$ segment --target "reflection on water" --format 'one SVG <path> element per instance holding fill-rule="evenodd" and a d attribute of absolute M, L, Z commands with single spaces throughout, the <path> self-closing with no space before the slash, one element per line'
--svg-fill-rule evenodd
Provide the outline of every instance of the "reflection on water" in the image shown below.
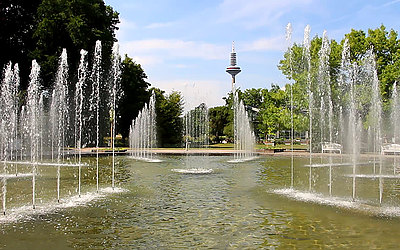
<path fill-rule="evenodd" d="M 271 192 L 273 190 L 290 186 L 290 158 L 260 158 L 252 162 L 238 163 L 227 163 L 228 157 L 210 157 L 206 160 L 194 156 L 189 159 L 185 157 L 165 157 L 163 163 L 149 163 L 136 161 L 125 157 L 118 157 L 117 172 L 118 186 L 127 191 L 115 193 L 85 202 L 85 204 L 36 215 L 29 219 L 16 222 L 0 224 L 0 248 L 20 248 L 27 247 L 40 249 L 59 248 L 117 248 L 121 249 L 142 248 L 220 248 L 251 248 L 264 247 L 285 249 L 294 247 L 303 248 L 396 248 L 398 244 L 399 218 L 383 218 L 350 210 L 293 200 Z M 48 167 L 42 167 L 38 179 L 38 198 L 43 199 L 42 206 L 55 199 L 55 170 Z M 29 187 L 29 176 L 22 179 L 10 179 L 9 192 L 22 197 L 20 201 L 9 201 L 9 206 L 16 206 L 23 201 L 29 204 L 29 191 L 23 191 L 23 187 Z M 62 194 L 66 197 L 76 195 L 76 168 L 64 168 L 62 174 Z M 96 189 L 95 168 L 88 157 L 89 166 L 83 169 L 84 176 L 82 191 L 89 192 Z M 101 182 L 104 188 L 111 183 L 108 158 L 101 158 L 102 169 Z M 213 169 L 211 173 L 197 174 L 186 174 L 170 171 L 174 169 L 184 169 L 199 168 L 200 164 L 205 169 Z M 307 177 L 295 179 L 295 186 L 308 188 Z M 315 178 L 314 189 L 326 190 L 326 184 L 319 183 L 319 179 Z M 297 164 L 305 164 L 309 160 L 297 159 Z M 315 170 L 314 175 L 323 176 L 323 171 Z M 308 169 L 296 168 L 297 174 Z M 394 190 L 398 189 L 398 184 L 392 184 Z"/>

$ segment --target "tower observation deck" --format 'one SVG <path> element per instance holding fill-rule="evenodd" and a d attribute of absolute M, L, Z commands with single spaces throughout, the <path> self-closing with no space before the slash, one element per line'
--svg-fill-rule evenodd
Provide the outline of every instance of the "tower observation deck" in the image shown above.
<path fill-rule="evenodd" d="M 242 71 L 240 67 L 236 65 L 236 55 L 234 43 L 233 41 L 232 46 L 232 50 L 230 54 L 230 67 L 229 65 L 226 69 L 226 72 L 230 74 L 232 77 L 232 93 L 234 92 L 235 84 L 235 76 Z"/>

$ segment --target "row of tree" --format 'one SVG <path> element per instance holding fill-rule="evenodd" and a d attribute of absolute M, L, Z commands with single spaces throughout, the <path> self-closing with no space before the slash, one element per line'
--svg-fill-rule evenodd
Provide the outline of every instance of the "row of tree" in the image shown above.
<path fill-rule="evenodd" d="M 293 91 L 294 123 L 295 132 L 307 132 L 309 123 L 308 116 L 307 67 L 304 44 L 296 42 L 285 54 L 278 67 L 292 84 L 287 84 L 282 88 L 273 84 L 270 89 L 247 89 L 238 93 L 246 106 L 258 109 L 254 124 L 254 128 L 258 137 L 265 138 L 269 135 L 275 135 L 278 131 L 291 130 L 290 94 L 291 86 Z M 344 42 L 347 38 L 350 49 L 350 59 L 352 63 L 362 64 L 368 50 L 372 48 L 375 57 L 378 76 L 380 84 L 380 90 L 384 111 L 388 111 L 393 87 L 400 75 L 400 40 L 396 31 L 392 29 L 388 32 L 382 24 L 379 28 L 371 29 L 366 32 L 359 30 L 352 30 L 340 41 L 330 40 L 329 68 L 330 84 L 333 106 L 337 108 L 343 94 L 340 90 L 341 61 Z M 210 109 L 210 130 L 213 138 L 224 136 L 232 137 L 232 129 L 231 92 L 226 99 L 226 105 Z M 318 71 L 320 59 L 320 51 L 322 44 L 322 37 L 316 36 L 310 41 L 311 75 L 311 80 L 314 84 L 318 79 Z"/>

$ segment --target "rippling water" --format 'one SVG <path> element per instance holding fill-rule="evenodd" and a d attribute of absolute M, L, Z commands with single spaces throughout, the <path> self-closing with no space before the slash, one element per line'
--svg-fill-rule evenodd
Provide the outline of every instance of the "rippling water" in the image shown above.
<path fill-rule="evenodd" d="M 194 157 L 165 157 L 163 163 L 145 163 L 124 157 L 119 157 L 117 167 L 117 185 L 123 190 L 95 196 L 95 168 L 90 158 L 84 159 L 91 165 L 83 169 L 84 177 L 82 191 L 93 194 L 92 198 L 69 207 L 57 207 L 13 221 L 0 223 L 0 247 L 9 248 L 49 249 L 80 248 L 152 249 L 187 248 L 215 248 L 219 249 L 274 248 L 280 249 L 295 248 L 397 248 L 400 242 L 398 238 L 400 221 L 397 217 L 383 217 L 352 210 L 294 200 L 272 192 L 274 189 L 288 187 L 290 180 L 290 158 L 263 157 L 251 162 L 237 163 L 227 163 L 228 157 L 210 157 L 206 158 Z M 42 167 L 37 182 L 39 192 L 37 196 L 40 202 L 37 209 L 49 207 L 55 200 L 56 170 L 48 167 Z M 29 206 L 30 192 L 30 177 L 8 179 L 9 200 L 8 204 L 10 208 L 24 204 Z M 76 168 L 63 168 L 61 174 L 62 196 L 66 199 L 72 199 L 76 193 Z M 111 184 L 110 175 L 109 158 L 101 158 L 102 174 L 100 180 L 101 185 L 104 189 Z M 210 173 L 198 174 L 170 171 L 174 169 L 197 169 L 201 167 L 214 170 Z M 307 176 L 295 180 L 297 186 L 307 186 Z M 315 183 L 313 187 L 324 189 L 326 184 Z M 306 164 L 306 159 L 296 159 L 297 164 Z M 393 185 L 393 191 L 398 189 L 397 179 Z M 314 174 L 323 175 L 322 171 Z M 336 188 L 338 193 L 343 192 Z"/>

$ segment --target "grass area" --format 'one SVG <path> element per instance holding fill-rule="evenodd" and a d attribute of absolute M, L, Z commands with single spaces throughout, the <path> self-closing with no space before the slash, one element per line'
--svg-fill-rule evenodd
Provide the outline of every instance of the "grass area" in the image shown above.
<path fill-rule="evenodd" d="M 191 150 L 199 149 L 210 150 L 230 150 L 234 149 L 234 144 L 230 143 L 222 144 L 213 144 L 208 146 L 210 147 L 206 148 L 199 148 L 193 147 L 188 150 Z M 262 144 L 257 144 L 254 149 L 282 149 L 289 150 L 291 149 L 291 145 L 287 145 L 281 144 L 274 146 L 270 146 Z M 293 149 L 296 150 L 306 150 L 308 149 L 308 145 L 293 145 Z M 152 148 L 155 150 L 185 150 L 185 148 L 173 147 L 175 148 Z M 101 147 L 100 146 L 99 151 L 111 151 L 112 149 L 113 148 L 107 147 Z M 116 151 L 121 150 L 130 150 L 130 148 L 128 147 L 116 147 L 115 149 Z"/>
<path fill-rule="evenodd" d="M 99 147 L 98 150 L 101 151 L 112 151 L 112 148 L 108 147 Z M 115 151 L 124 150 L 129 150 L 129 148 L 127 147 L 115 147 L 114 149 Z M 95 150 L 95 148 L 92 149 Z"/>
<path fill-rule="evenodd" d="M 282 149 L 289 150 L 291 149 L 291 145 L 277 144 L 279 145 L 273 146 L 269 146 L 261 144 L 259 144 L 255 147 L 258 149 Z M 296 150 L 306 150 L 308 149 L 308 145 L 302 145 L 298 144 L 296 145 L 297 144 L 293 145 L 293 149 Z"/>
<path fill-rule="evenodd" d="M 234 144 L 230 143 L 223 144 L 221 143 L 219 144 L 213 144 L 209 146 L 210 148 L 225 149 L 232 149 L 234 148 Z"/>

